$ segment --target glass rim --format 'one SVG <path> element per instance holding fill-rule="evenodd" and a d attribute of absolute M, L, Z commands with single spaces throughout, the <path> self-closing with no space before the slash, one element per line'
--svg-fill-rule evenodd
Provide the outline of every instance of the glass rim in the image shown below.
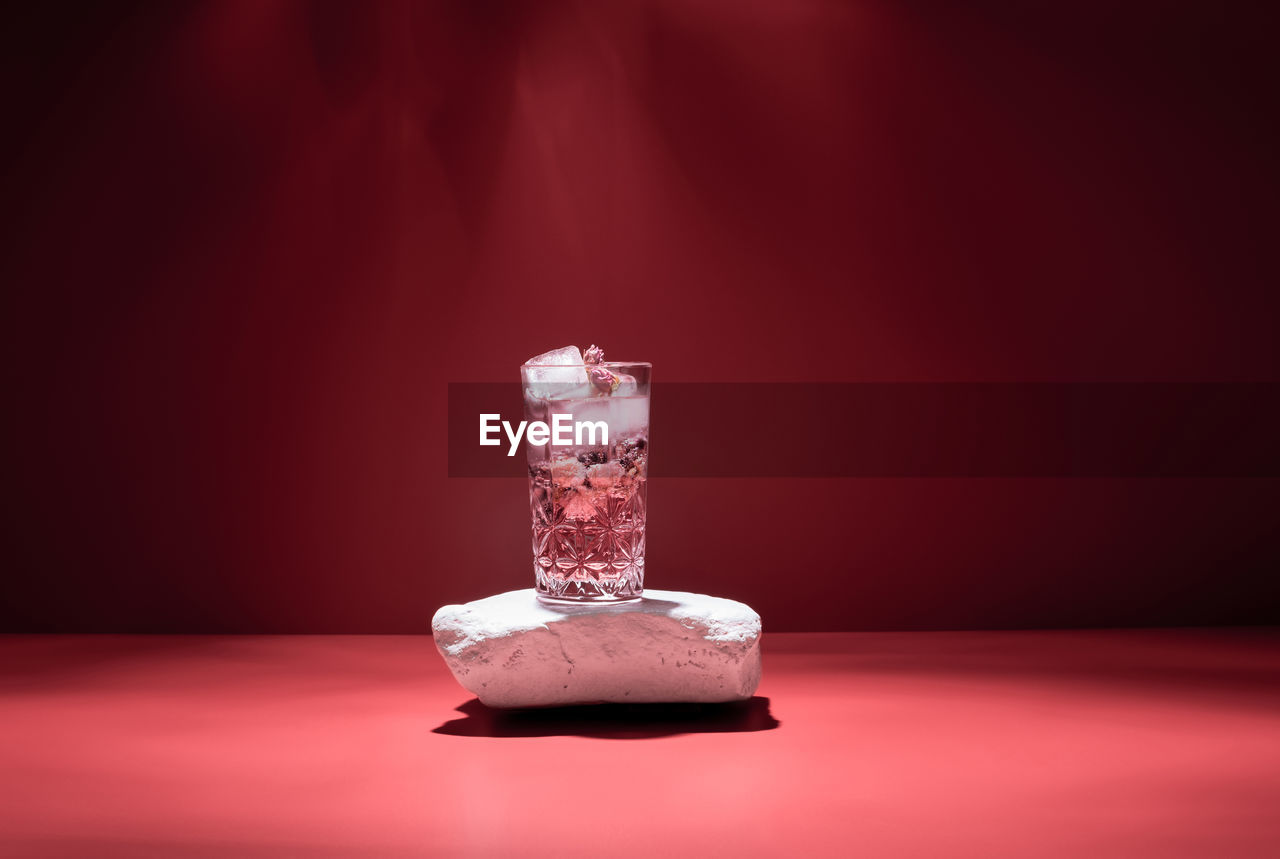
<path fill-rule="evenodd" d="M 593 364 L 585 364 L 581 365 L 567 364 L 540 364 L 526 363 L 520 364 L 521 368 L 548 368 L 575 369 L 580 366 L 584 368 L 595 367 L 613 368 L 624 367 L 646 367 L 652 369 L 651 362 L 629 361 L 610 361 Z"/>

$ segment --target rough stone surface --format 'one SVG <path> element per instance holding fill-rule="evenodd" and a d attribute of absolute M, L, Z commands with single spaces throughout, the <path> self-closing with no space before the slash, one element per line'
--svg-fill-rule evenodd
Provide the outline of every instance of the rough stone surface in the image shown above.
<path fill-rule="evenodd" d="M 504 708 L 539 707 L 592 703 L 721 702 L 751 698 L 761 678 L 759 614 L 741 602 L 692 593 L 646 589 L 642 601 L 614 606 L 550 606 L 539 602 L 533 589 L 508 592 L 461 605 L 443 606 L 432 622 L 436 645 L 458 682 L 488 706 Z"/>

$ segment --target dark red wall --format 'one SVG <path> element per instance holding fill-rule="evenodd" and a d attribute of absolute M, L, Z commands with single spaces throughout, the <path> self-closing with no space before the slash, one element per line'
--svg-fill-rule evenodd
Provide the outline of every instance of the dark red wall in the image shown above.
<path fill-rule="evenodd" d="M 523 358 L 563 343 L 601 342 L 613 358 L 650 360 L 662 381 L 1276 381 L 1277 122 L 1271 83 L 1274 30 L 1252 4 L 922 2 L 291 3 L 229 2 L 9 10 L 3 32 L 3 207 L 5 523 L 3 629 L 79 631 L 423 631 L 437 605 L 531 584 L 522 481 L 446 478 L 446 382 L 513 380 Z M 745 598 L 774 630 L 1275 621 L 1278 513 L 1274 479 L 962 479 L 669 480 L 652 485 L 649 584 Z"/>

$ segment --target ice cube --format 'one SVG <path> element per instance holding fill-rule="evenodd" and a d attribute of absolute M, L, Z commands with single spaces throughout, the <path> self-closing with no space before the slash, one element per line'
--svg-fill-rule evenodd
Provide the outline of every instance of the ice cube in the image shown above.
<path fill-rule="evenodd" d="M 563 488 L 574 487 L 581 484 L 586 473 L 585 466 L 574 457 L 564 456 L 555 458 L 551 467 L 551 477 L 555 485 Z"/>
<path fill-rule="evenodd" d="M 617 374 L 619 379 L 618 387 L 612 392 L 612 396 L 619 397 L 633 396 L 638 392 L 637 381 L 633 376 L 626 374 Z"/>
<path fill-rule="evenodd" d="M 592 465 L 586 469 L 586 479 L 590 481 L 591 489 L 607 489 L 614 485 L 623 475 L 624 471 L 621 465 L 616 462 L 607 462 L 602 464 Z"/>
<path fill-rule="evenodd" d="M 528 360 L 522 368 L 525 383 L 530 396 L 538 398 L 563 398 L 577 391 L 589 390 L 587 373 L 581 352 L 576 346 L 568 346 L 546 352 Z"/>
<path fill-rule="evenodd" d="M 610 432 L 611 441 L 639 434 L 647 430 L 649 418 L 649 399 L 635 396 L 620 399 L 611 397 Z"/>
<path fill-rule="evenodd" d="M 602 421 L 607 425 L 609 438 L 611 442 L 624 436 L 635 435 L 648 427 L 648 399 L 640 397 L 628 397 L 620 398 L 613 396 L 574 401 L 569 407 L 574 422 L 595 422 Z"/>
<path fill-rule="evenodd" d="M 588 383 L 584 385 L 576 385 L 572 386 L 557 384 L 550 395 L 550 399 L 561 400 L 572 400 L 581 399 L 598 396 L 599 392 L 594 386 Z"/>
<path fill-rule="evenodd" d="M 564 515 L 567 519 L 581 521 L 590 520 L 599 514 L 593 503 L 588 490 L 580 490 L 571 493 L 564 499 L 563 504 Z"/>
<path fill-rule="evenodd" d="M 527 360 L 525 365 L 561 365 L 565 366 L 574 365 L 584 365 L 583 357 L 580 349 L 574 345 L 551 350 Z"/>

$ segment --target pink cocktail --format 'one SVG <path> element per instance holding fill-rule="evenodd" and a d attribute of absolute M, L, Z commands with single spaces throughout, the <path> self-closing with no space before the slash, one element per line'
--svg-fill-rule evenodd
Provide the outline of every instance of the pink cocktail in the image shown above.
<path fill-rule="evenodd" d="M 543 444 L 526 443 L 529 469 L 535 582 L 539 597 L 545 601 L 584 602 L 618 602 L 640 598 L 644 586 L 650 367 L 647 363 L 602 362 L 599 349 L 588 349 L 585 358 L 576 347 L 565 347 L 534 358 L 522 366 L 526 421 L 558 425 L 560 432 Z"/>

